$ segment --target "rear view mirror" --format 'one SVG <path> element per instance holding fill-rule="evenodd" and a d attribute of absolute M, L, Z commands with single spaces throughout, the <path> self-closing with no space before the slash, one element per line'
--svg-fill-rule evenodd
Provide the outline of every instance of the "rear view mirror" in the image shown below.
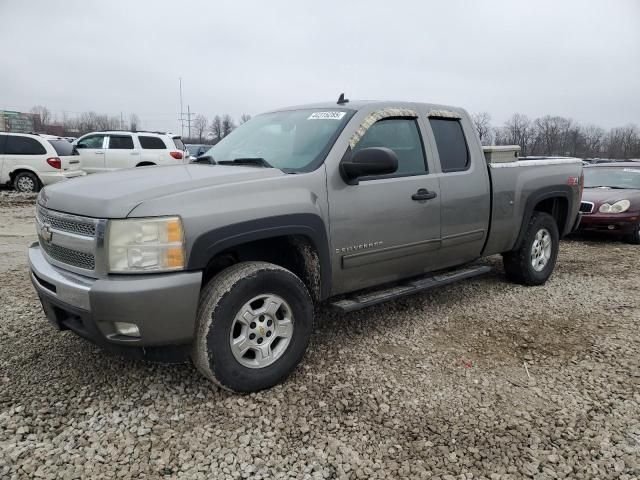
<path fill-rule="evenodd" d="M 340 165 L 340 171 L 343 178 L 347 183 L 353 185 L 358 184 L 358 179 L 363 177 L 390 174 L 395 172 L 398 167 L 398 158 L 394 151 L 385 147 L 369 147 L 357 151 L 348 158 L 343 160 Z"/>

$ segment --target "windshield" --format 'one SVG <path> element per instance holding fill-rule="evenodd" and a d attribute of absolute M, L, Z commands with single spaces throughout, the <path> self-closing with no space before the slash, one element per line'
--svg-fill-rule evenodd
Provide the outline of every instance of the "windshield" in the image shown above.
<path fill-rule="evenodd" d="M 199 151 L 204 151 L 206 150 L 206 146 L 202 145 L 198 145 L 190 144 L 191 145 L 186 145 L 186 147 L 188 151 L 191 155 L 197 155 Z"/>
<path fill-rule="evenodd" d="M 604 187 L 608 187 L 630 189 L 640 189 L 640 163 L 637 168 L 631 167 L 624 168 L 618 167 L 606 167 L 584 168 L 585 188 Z"/>
<path fill-rule="evenodd" d="M 307 171 L 315 168 L 324 158 L 347 122 L 354 112 L 350 110 L 330 110 L 304 109 L 263 114 L 253 118 L 236 129 L 206 153 L 218 162 L 252 159 L 262 160 L 271 166 L 287 171 Z"/>

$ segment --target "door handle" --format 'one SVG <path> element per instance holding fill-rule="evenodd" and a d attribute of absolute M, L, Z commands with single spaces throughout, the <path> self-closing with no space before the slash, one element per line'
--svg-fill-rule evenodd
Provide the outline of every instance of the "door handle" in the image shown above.
<path fill-rule="evenodd" d="M 437 197 L 437 193 L 435 192 L 429 192 L 428 190 L 421 188 L 416 193 L 411 196 L 412 200 L 419 201 L 421 201 L 433 199 Z"/>
<path fill-rule="evenodd" d="M 99 154 L 100 155 L 104 154 L 104 151 L 95 151 L 95 154 Z"/>

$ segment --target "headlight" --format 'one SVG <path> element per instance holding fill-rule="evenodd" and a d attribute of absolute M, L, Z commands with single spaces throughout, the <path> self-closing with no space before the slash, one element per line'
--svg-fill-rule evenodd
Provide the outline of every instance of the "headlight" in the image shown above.
<path fill-rule="evenodd" d="M 183 269 L 185 260 L 183 231 L 180 217 L 161 217 L 157 218 L 114 220 L 109 221 L 107 242 L 109 270 L 112 273 L 153 272 L 169 271 Z"/>
<path fill-rule="evenodd" d="M 630 205 L 630 201 L 625 199 L 614 203 L 615 204 L 604 203 L 599 207 L 599 212 L 604 213 L 622 213 L 629 209 Z"/>

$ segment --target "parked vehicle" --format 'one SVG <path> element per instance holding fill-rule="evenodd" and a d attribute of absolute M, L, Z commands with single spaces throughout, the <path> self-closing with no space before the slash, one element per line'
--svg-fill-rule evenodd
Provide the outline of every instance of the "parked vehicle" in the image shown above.
<path fill-rule="evenodd" d="M 83 170 L 89 173 L 96 173 L 135 167 L 161 165 L 171 165 L 188 162 L 188 152 L 180 137 L 169 133 L 139 131 L 135 132 L 121 131 L 108 131 L 104 132 L 93 132 L 82 136 L 73 143 L 80 153 Z"/>
<path fill-rule="evenodd" d="M 487 150 L 487 160 L 468 113 L 460 108 L 405 102 L 349 102 L 297 107 L 256 116 L 226 137 L 195 164 L 152 169 L 142 175 L 133 170 L 88 177 L 72 186 L 49 186 L 39 195 L 37 213 L 38 242 L 28 249 L 32 279 L 49 320 L 61 329 L 69 329 L 103 346 L 162 359 L 184 359 L 188 353 L 204 376 L 233 391 L 257 391 L 282 381 L 302 359 L 312 331 L 314 305 L 325 302 L 342 311 L 350 311 L 487 272 L 489 267 L 471 263 L 481 257 L 502 252 L 507 278 L 525 285 L 543 285 L 555 267 L 560 237 L 571 231 L 579 217 L 582 164 L 576 159 L 519 162 L 516 148 L 502 147 Z"/>
<path fill-rule="evenodd" d="M 624 239 L 629 243 L 640 244 L 640 164 L 632 162 L 619 162 L 615 163 L 605 163 L 584 167 L 585 187 L 580 208 L 582 215 L 580 230 L 584 232 L 600 232 Z"/>
<path fill-rule="evenodd" d="M 200 144 L 185 144 L 191 158 L 194 159 L 203 155 L 212 147 L 212 145 Z"/>
<path fill-rule="evenodd" d="M 0 184 L 12 185 L 19 192 L 38 192 L 42 186 L 68 179 L 83 176 L 84 172 L 80 168 L 80 160 L 73 148 L 65 139 L 59 137 L 44 135 L 0 132 Z"/>

